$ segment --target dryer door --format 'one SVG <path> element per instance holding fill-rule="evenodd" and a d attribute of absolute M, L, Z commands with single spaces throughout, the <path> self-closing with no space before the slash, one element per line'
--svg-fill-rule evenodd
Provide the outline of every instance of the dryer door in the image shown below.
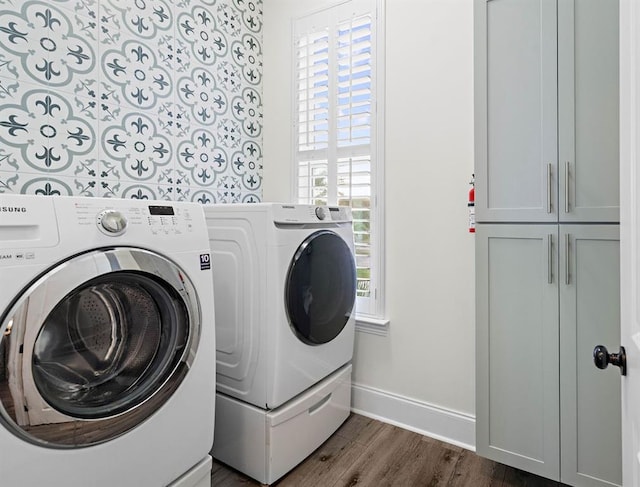
<path fill-rule="evenodd" d="M 96 251 L 78 256 L 48 271 L 29 287 L 1 319 L 4 377 L 0 374 L 0 420 L 17 435 L 32 442 L 52 447 L 77 447 L 100 443 L 116 437 L 137 426 L 165 403 L 184 378 L 194 358 L 200 333 L 200 310 L 194 287 L 183 271 L 170 260 L 148 251 L 129 248 L 117 248 Z"/>
<path fill-rule="evenodd" d="M 304 342 L 311 345 L 319 345 L 329 342 L 338 336 L 349 320 L 353 312 L 356 294 L 356 278 L 355 263 L 352 251 L 345 241 L 335 232 L 323 230 L 311 234 L 298 248 L 291 262 L 286 279 L 285 299 L 286 309 L 290 324 L 297 337 Z"/>

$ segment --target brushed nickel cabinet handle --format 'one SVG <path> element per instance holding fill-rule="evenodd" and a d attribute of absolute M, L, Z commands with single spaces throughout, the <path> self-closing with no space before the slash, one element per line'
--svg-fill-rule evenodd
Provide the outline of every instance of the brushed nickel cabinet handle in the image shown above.
<path fill-rule="evenodd" d="M 547 166 L 547 213 L 552 213 L 552 191 L 551 187 L 552 171 L 552 165 L 550 162 Z"/>
<path fill-rule="evenodd" d="M 565 237 L 565 284 L 568 285 L 570 284 L 570 234 L 566 234 Z"/>
<path fill-rule="evenodd" d="M 569 213 L 570 211 L 570 201 L 569 203 L 570 197 L 569 193 L 570 189 L 570 185 L 569 181 L 570 175 L 570 163 L 568 160 L 565 164 L 565 213 Z"/>
<path fill-rule="evenodd" d="M 548 284 L 552 284 L 553 280 L 553 259 L 552 238 L 552 234 L 549 234 L 548 237 Z"/>

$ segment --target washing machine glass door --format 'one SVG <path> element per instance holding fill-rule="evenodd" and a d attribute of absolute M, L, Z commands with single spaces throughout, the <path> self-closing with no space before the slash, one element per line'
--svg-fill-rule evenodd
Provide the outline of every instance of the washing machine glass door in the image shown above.
<path fill-rule="evenodd" d="M 347 323 L 353 311 L 356 294 L 356 280 L 355 263 L 351 249 L 339 235 L 331 231 L 323 230 L 311 234 L 298 248 L 290 264 L 286 280 L 285 299 L 286 309 L 291 327 L 299 339 L 310 345 L 317 345 L 326 343 L 338 336 Z"/>
<path fill-rule="evenodd" d="M 46 273 L 25 292 L 2 321 L 3 338 L 0 343 L 5 349 L 5 380 L 0 380 L 1 419 L 17 434 L 31 441 L 50 446 L 84 446 L 109 440 L 137 426 L 165 403 L 185 376 L 195 354 L 200 328 L 199 306 L 194 288 L 184 272 L 168 259 L 148 251 L 126 248 L 90 252 L 72 259 Z"/>

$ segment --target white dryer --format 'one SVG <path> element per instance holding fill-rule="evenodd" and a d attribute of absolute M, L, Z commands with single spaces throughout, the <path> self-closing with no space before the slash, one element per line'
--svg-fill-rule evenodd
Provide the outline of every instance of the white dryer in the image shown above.
<path fill-rule="evenodd" d="M 261 203 L 263 204 L 205 206 L 212 256 L 217 328 L 217 388 L 216 433 L 213 456 L 264 483 L 272 483 L 298 463 L 332 434 L 349 415 L 351 364 L 354 343 L 356 280 L 351 212 L 349 208 L 339 207 Z"/>
<path fill-rule="evenodd" d="M 204 487 L 210 485 L 211 460 L 208 454 L 213 433 L 215 342 L 213 295 L 207 235 L 201 206 L 192 204 L 108 199 L 0 195 L 0 422 L 0 477 L 3 485 L 56 486 Z"/>

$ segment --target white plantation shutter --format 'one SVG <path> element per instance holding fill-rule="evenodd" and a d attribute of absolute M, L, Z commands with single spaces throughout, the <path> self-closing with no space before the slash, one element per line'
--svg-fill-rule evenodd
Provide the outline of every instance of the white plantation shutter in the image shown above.
<path fill-rule="evenodd" d="M 298 146 L 300 151 L 318 151 L 327 149 L 329 133 L 329 90 L 328 86 L 329 76 L 329 41 L 327 30 L 315 33 L 311 33 L 300 38 L 297 43 L 298 55 L 298 121 Z"/>
<path fill-rule="evenodd" d="M 361 298 L 371 298 L 371 265 L 371 173 L 369 156 L 363 156 L 338 160 L 338 205 L 351 206 L 353 217 L 354 242 L 355 246 L 357 274 L 357 296 Z"/>
<path fill-rule="evenodd" d="M 358 286 L 357 311 L 359 315 L 379 316 L 381 309 L 378 293 L 381 273 L 380 243 L 381 235 L 376 234 L 380 226 L 374 180 L 376 165 L 376 85 L 375 74 L 376 0 L 353 0 L 296 20 L 294 27 L 295 45 L 296 115 L 295 122 L 296 196 L 300 203 L 343 205 L 351 206 L 353 214 Z"/>
<path fill-rule="evenodd" d="M 338 26 L 337 49 L 337 105 L 336 109 L 337 127 L 337 144 L 338 148 L 361 146 L 364 151 L 370 152 L 371 143 L 371 105 L 372 101 L 371 78 L 372 66 L 371 35 L 372 19 L 370 15 L 366 15 L 343 22 Z"/>
<path fill-rule="evenodd" d="M 316 161 L 314 160 L 307 160 L 298 162 L 298 202 L 318 204 L 328 204 L 328 160 L 322 160 Z"/>

